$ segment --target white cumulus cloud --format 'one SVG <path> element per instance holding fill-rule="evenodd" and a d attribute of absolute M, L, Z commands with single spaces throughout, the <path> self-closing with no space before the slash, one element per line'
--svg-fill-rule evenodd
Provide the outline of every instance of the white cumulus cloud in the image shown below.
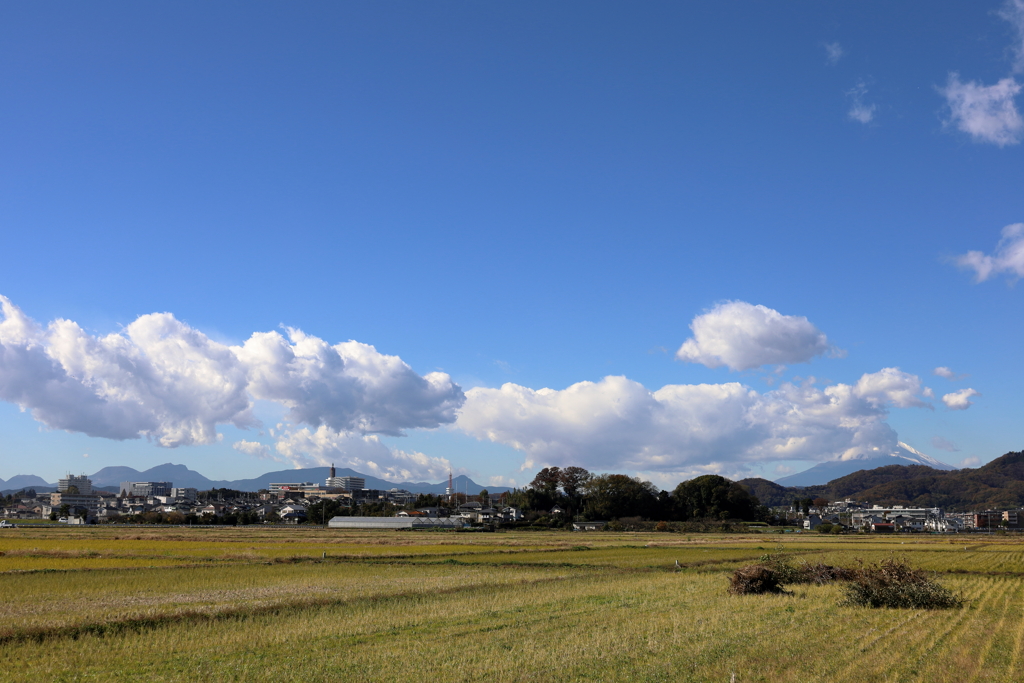
<path fill-rule="evenodd" d="M 974 404 L 970 399 L 981 394 L 972 388 L 966 388 L 958 391 L 946 394 L 941 399 L 948 409 L 953 410 L 965 410 Z"/>
<path fill-rule="evenodd" d="M 165 447 L 216 442 L 216 425 L 223 422 L 246 428 L 255 424 L 246 390 L 246 370 L 229 347 L 217 343 L 166 313 L 141 316 L 119 333 L 99 337 L 88 334 L 74 322 L 59 319 L 42 328 L 4 297 L 0 297 L 0 399 L 17 404 L 49 427 L 114 439 L 149 437 Z"/>
<path fill-rule="evenodd" d="M 430 428 L 454 421 L 456 412 L 464 398 L 462 390 L 445 373 L 435 372 L 421 377 L 398 357 L 381 354 L 373 346 L 353 341 L 333 345 L 295 329 L 288 329 L 288 339 L 276 332 L 255 333 L 236 352 L 249 371 L 249 389 L 256 398 L 279 402 L 290 409 L 290 419 L 317 427 L 325 425 L 335 430 L 365 433 L 400 434 L 404 429 L 421 427 Z"/>
<path fill-rule="evenodd" d="M 917 376 L 903 372 L 896 368 L 885 368 L 878 372 L 863 375 L 854 386 L 857 396 L 877 406 L 892 405 L 903 408 L 910 407 L 932 407 L 918 395 L 920 394 L 927 396 L 930 392 L 926 388 L 922 389 L 921 381 Z"/>
<path fill-rule="evenodd" d="M 784 315 L 773 309 L 740 301 L 731 301 L 717 305 L 711 310 L 693 319 L 690 326 L 694 336 L 684 342 L 676 354 L 680 360 L 699 363 L 714 368 L 724 365 L 734 370 L 745 370 L 772 364 L 784 364 L 808 362 L 814 357 L 827 353 L 840 353 L 829 342 L 826 336 L 804 317 Z"/>
<path fill-rule="evenodd" d="M 821 388 L 809 383 L 799 386 L 789 383 L 763 394 L 739 383 L 687 385 L 669 385 L 654 391 L 624 377 L 609 376 L 598 382 L 580 382 L 563 390 L 533 389 L 510 383 L 498 388 L 475 388 L 470 391 L 456 427 L 477 438 L 505 444 L 525 453 L 524 470 L 545 465 L 578 465 L 598 470 L 612 469 L 650 473 L 698 473 L 735 470 L 738 464 L 777 460 L 828 460 L 891 452 L 897 448 L 897 435 L 885 421 L 890 407 L 928 405 L 910 393 L 921 384 L 917 377 L 889 368 L 862 377 L 855 385 L 837 384 Z"/>
<path fill-rule="evenodd" d="M 275 401 L 289 409 L 291 421 L 317 427 L 326 425 L 339 432 L 399 434 L 408 428 L 433 427 L 453 422 L 464 398 L 461 388 L 442 372 L 418 375 L 398 357 L 381 354 L 374 347 L 354 341 L 333 345 L 292 328 L 287 339 L 275 332 L 254 334 L 242 347 L 220 344 L 166 312 L 141 316 L 118 333 L 101 336 L 90 335 L 72 321 L 58 319 L 43 328 L 4 297 L 0 296 L 0 399 L 16 404 L 48 427 L 119 440 L 146 437 L 165 447 L 217 442 L 217 424 L 247 428 L 259 425 L 252 413 L 253 398 Z M 266 454 L 246 444 L 256 443 L 241 441 L 236 449 L 263 458 Z"/>
<path fill-rule="evenodd" d="M 1024 120 L 1017 109 L 1014 99 L 1021 90 L 1021 86 L 1011 77 L 1003 78 L 994 85 L 986 86 L 974 81 L 962 82 L 956 72 L 950 74 L 946 86 L 939 91 L 946 99 L 950 114 L 949 124 L 970 135 L 975 141 L 992 143 L 1002 147 L 1018 143 L 1024 133 Z"/>
<path fill-rule="evenodd" d="M 436 481 L 446 478 L 453 467 L 448 459 L 428 456 L 419 452 L 408 452 L 398 449 L 391 449 L 374 434 L 361 435 L 336 431 L 324 425 L 314 429 L 304 428 L 288 430 L 278 438 L 275 447 L 278 452 L 297 467 L 323 466 L 333 464 L 354 469 L 360 472 L 392 481 L 429 480 Z"/>
<path fill-rule="evenodd" d="M 989 255 L 979 251 L 970 251 L 956 258 L 955 263 L 962 268 L 975 271 L 975 282 L 982 282 L 997 274 L 1004 273 L 1010 274 L 1016 278 L 1024 277 L 1024 223 L 1016 223 L 1005 226 L 1002 230 L 1000 239 L 993 254 Z"/>

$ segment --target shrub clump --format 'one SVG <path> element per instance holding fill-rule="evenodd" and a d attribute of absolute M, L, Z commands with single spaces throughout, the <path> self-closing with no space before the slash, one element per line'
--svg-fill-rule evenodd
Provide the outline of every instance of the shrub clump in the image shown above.
<path fill-rule="evenodd" d="M 749 565 L 736 570 L 731 578 L 729 592 L 736 595 L 772 593 L 777 594 L 786 594 L 779 577 L 773 569 L 763 565 Z"/>
<path fill-rule="evenodd" d="M 784 586 L 792 584 L 816 584 L 821 585 L 837 582 L 845 582 L 845 596 L 841 604 L 855 606 L 934 609 L 961 607 L 963 599 L 932 579 L 923 571 L 914 569 L 904 560 L 893 557 L 877 564 L 855 567 L 838 567 L 821 562 L 813 563 L 803 562 L 796 566 L 780 548 L 777 552 L 763 555 L 758 563 L 740 568 L 731 576 L 729 592 L 737 595 L 770 593 L 781 594 L 787 593 Z"/>
<path fill-rule="evenodd" d="M 823 584 L 852 579 L 854 570 L 846 568 L 829 565 L 823 562 L 812 563 L 804 562 L 794 566 L 790 558 L 779 548 L 776 552 L 763 555 L 756 566 L 762 566 L 772 570 L 781 584 Z"/>
<path fill-rule="evenodd" d="M 815 563 L 805 563 L 795 569 L 796 579 L 793 583 L 812 583 L 821 585 L 838 581 L 850 581 L 857 570 L 849 568 L 829 565 L 821 562 Z"/>
<path fill-rule="evenodd" d="M 891 557 L 881 562 L 852 570 L 852 576 L 845 587 L 845 599 L 839 604 L 851 606 L 934 609 L 959 607 L 963 605 L 963 598 L 931 579 L 922 571 L 913 569 L 906 561 Z"/>

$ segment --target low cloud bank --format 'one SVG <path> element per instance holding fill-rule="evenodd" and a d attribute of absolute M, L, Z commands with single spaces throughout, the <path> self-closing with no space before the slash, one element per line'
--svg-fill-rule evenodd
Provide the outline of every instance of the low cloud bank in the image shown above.
<path fill-rule="evenodd" d="M 287 337 L 276 332 L 256 333 L 240 347 L 220 344 L 166 312 L 141 316 L 119 333 L 94 337 L 72 321 L 59 319 L 44 327 L 28 317 L 8 299 L 0 295 L 0 399 L 16 404 L 48 427 L 118 440 L 147 437 L 165 448 L 217 442 L 217 425 L 230 424 L 240 428 L 259 426 L 251 410 L 254 398 L 274 401 L 289 409 L 288 420 L 337 435 L 336 444 L 358 444 L 362 438 L 377 434 L 396 435 L 413 428 L 431 428 L 454 422 L 465 395 L 447 374 L 436 372 L 420 376 L 398 357 L 379 353 L 373 346 L 352 341 L 334 345 L 296 329 L 287 329 Z M 275 457 L 259 442 L 239 441 L 234 448 L 257 457 Z M 419 462 L 417 454 L 394 455 L 380 471 L 402 471 L 399 462 Z"/>
<path fill-rule="evenodd" d="M 836 384 L 819 388 L 811 380 L 801 385 L 789 383 L 763 394 L 739 383 L 685 385 L 669 385 L 654 391 L 624 377 L 606 377 L 598 382 L 580 382 L 563 390 L 533 389 L 510 383 L 498 388 L 471 388 L 456 427 L 477 438 L 508 445 L 525 454 L 524 470 L 552 464 L 689 476 L 706 472 L 742 472 L 751 463 L 781 460 L 832 460 L 894 452 L 898 435 L 885 421 L 891 407 L 929 407 L 919 378 L 892 367 L 862 376 L 854 385 Z"/>

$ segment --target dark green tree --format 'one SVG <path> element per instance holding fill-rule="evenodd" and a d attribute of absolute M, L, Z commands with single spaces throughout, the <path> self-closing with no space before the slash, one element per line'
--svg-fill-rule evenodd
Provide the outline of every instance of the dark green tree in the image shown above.
<path fill-rule="evenodd" d="M 590 520 L 609 520 L 633 516 L 649 517 L 657 511 L 658 490 L 653 484 L 623 474 L 607 474 L 592 477 L 586 484 L 584 490 L 585 500 L 582 513 Z"/>
<path fill-rule="evenodd" d="M 326 525 L 334 516 L 338 516 L 339 512 L 343 507 L 343 503 L 339 500 L 335 499 L 322 499 L 310 505 L 307 509 L 306 523 L 318 525 Z"/>
<path fill-rule="evenodd" d="M 416 508 L 435 507 L 442 507 L 444 503 L 441 496 L 427 493 L 429 494 L 418 494 L 414 507 Z"/>
<path fill-rule="evenodd" d="M 704 475 L 682 483 L 677 486 L 673 494 L 677 517 L 683 520 L 712 518 L 721 519 L 735 518 L 746 520 L 756 520 L 761 507 L 757 499 L 738 484 L 718 475 Z"/>
<path fill-rule="evenodd" d="M 589 471 L 581 467 L 570 466 L 561 470 L 558 478 L 560 487 L 565 496 L 570 515 L 574 515 L 580 511 L 582 507 L 584 489 L 594 476 Z"/>
<path fill-rule="evenodd" d="M 533 509 L 549 509 L 559 502 L 559 491 L 561 470 L 557 467 L 549 467 L 541 470 L 530 484 L 529 489 L 532 493 L 530 505 Z"/>

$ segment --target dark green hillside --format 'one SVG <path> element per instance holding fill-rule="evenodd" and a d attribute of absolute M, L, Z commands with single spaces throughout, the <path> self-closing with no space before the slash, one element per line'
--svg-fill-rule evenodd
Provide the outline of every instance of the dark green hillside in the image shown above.
<path fill-rule="evenodd" d="M 921 465 L 891 465 L 868 470 L 862 470 L 831 481 L 824 488 L 828 493 L 824 496 L 831 499 L 842 499 L 867 490 L 897 482 L 906 482 L 936 476 L 951 474 L 955 472 L 944 471 Z"/>
<path fill-rule="evenodd" d="M 758 499 L 761 504 L 771 507 L 791 504 L 794 499 L 806 497 L 805 489 L 798 487 L 785 487 L 768 480 L 760 478 L 747 478 L 737 482 Z M 798 490 L 799 494 L 791 493 Z"/>
<path fill-rule="evenodd" d="M 1011 452 L 977 469 L 967 469 L 951 472 L 938 472 L 901 481 L 890 481 L 864 490 L 859 496 L 883 504 L 908 504 L 926 506 L 939 506 L 957 510 L 996 508 L 1024 508 L 1024 452 Z"/>
<path fill-rule="evenodd" d="M 850 498 L 883 505 L 939 506 L 951 510 L 967 510 L 993 508 L 1024 508 L 1024 452 L 1010 452 L 979 468 L 953 471 L 944 471 L 918 465 L 893 465 L 857 472 L 832 481 L 823 486 L 803 487 L 784 487 L 763 479 L 745 479 L 738 482 L 759 498 L 762 503 L 769 506 L 790 504 L 795 499 L 822 497 L 832 500 Z"/>

